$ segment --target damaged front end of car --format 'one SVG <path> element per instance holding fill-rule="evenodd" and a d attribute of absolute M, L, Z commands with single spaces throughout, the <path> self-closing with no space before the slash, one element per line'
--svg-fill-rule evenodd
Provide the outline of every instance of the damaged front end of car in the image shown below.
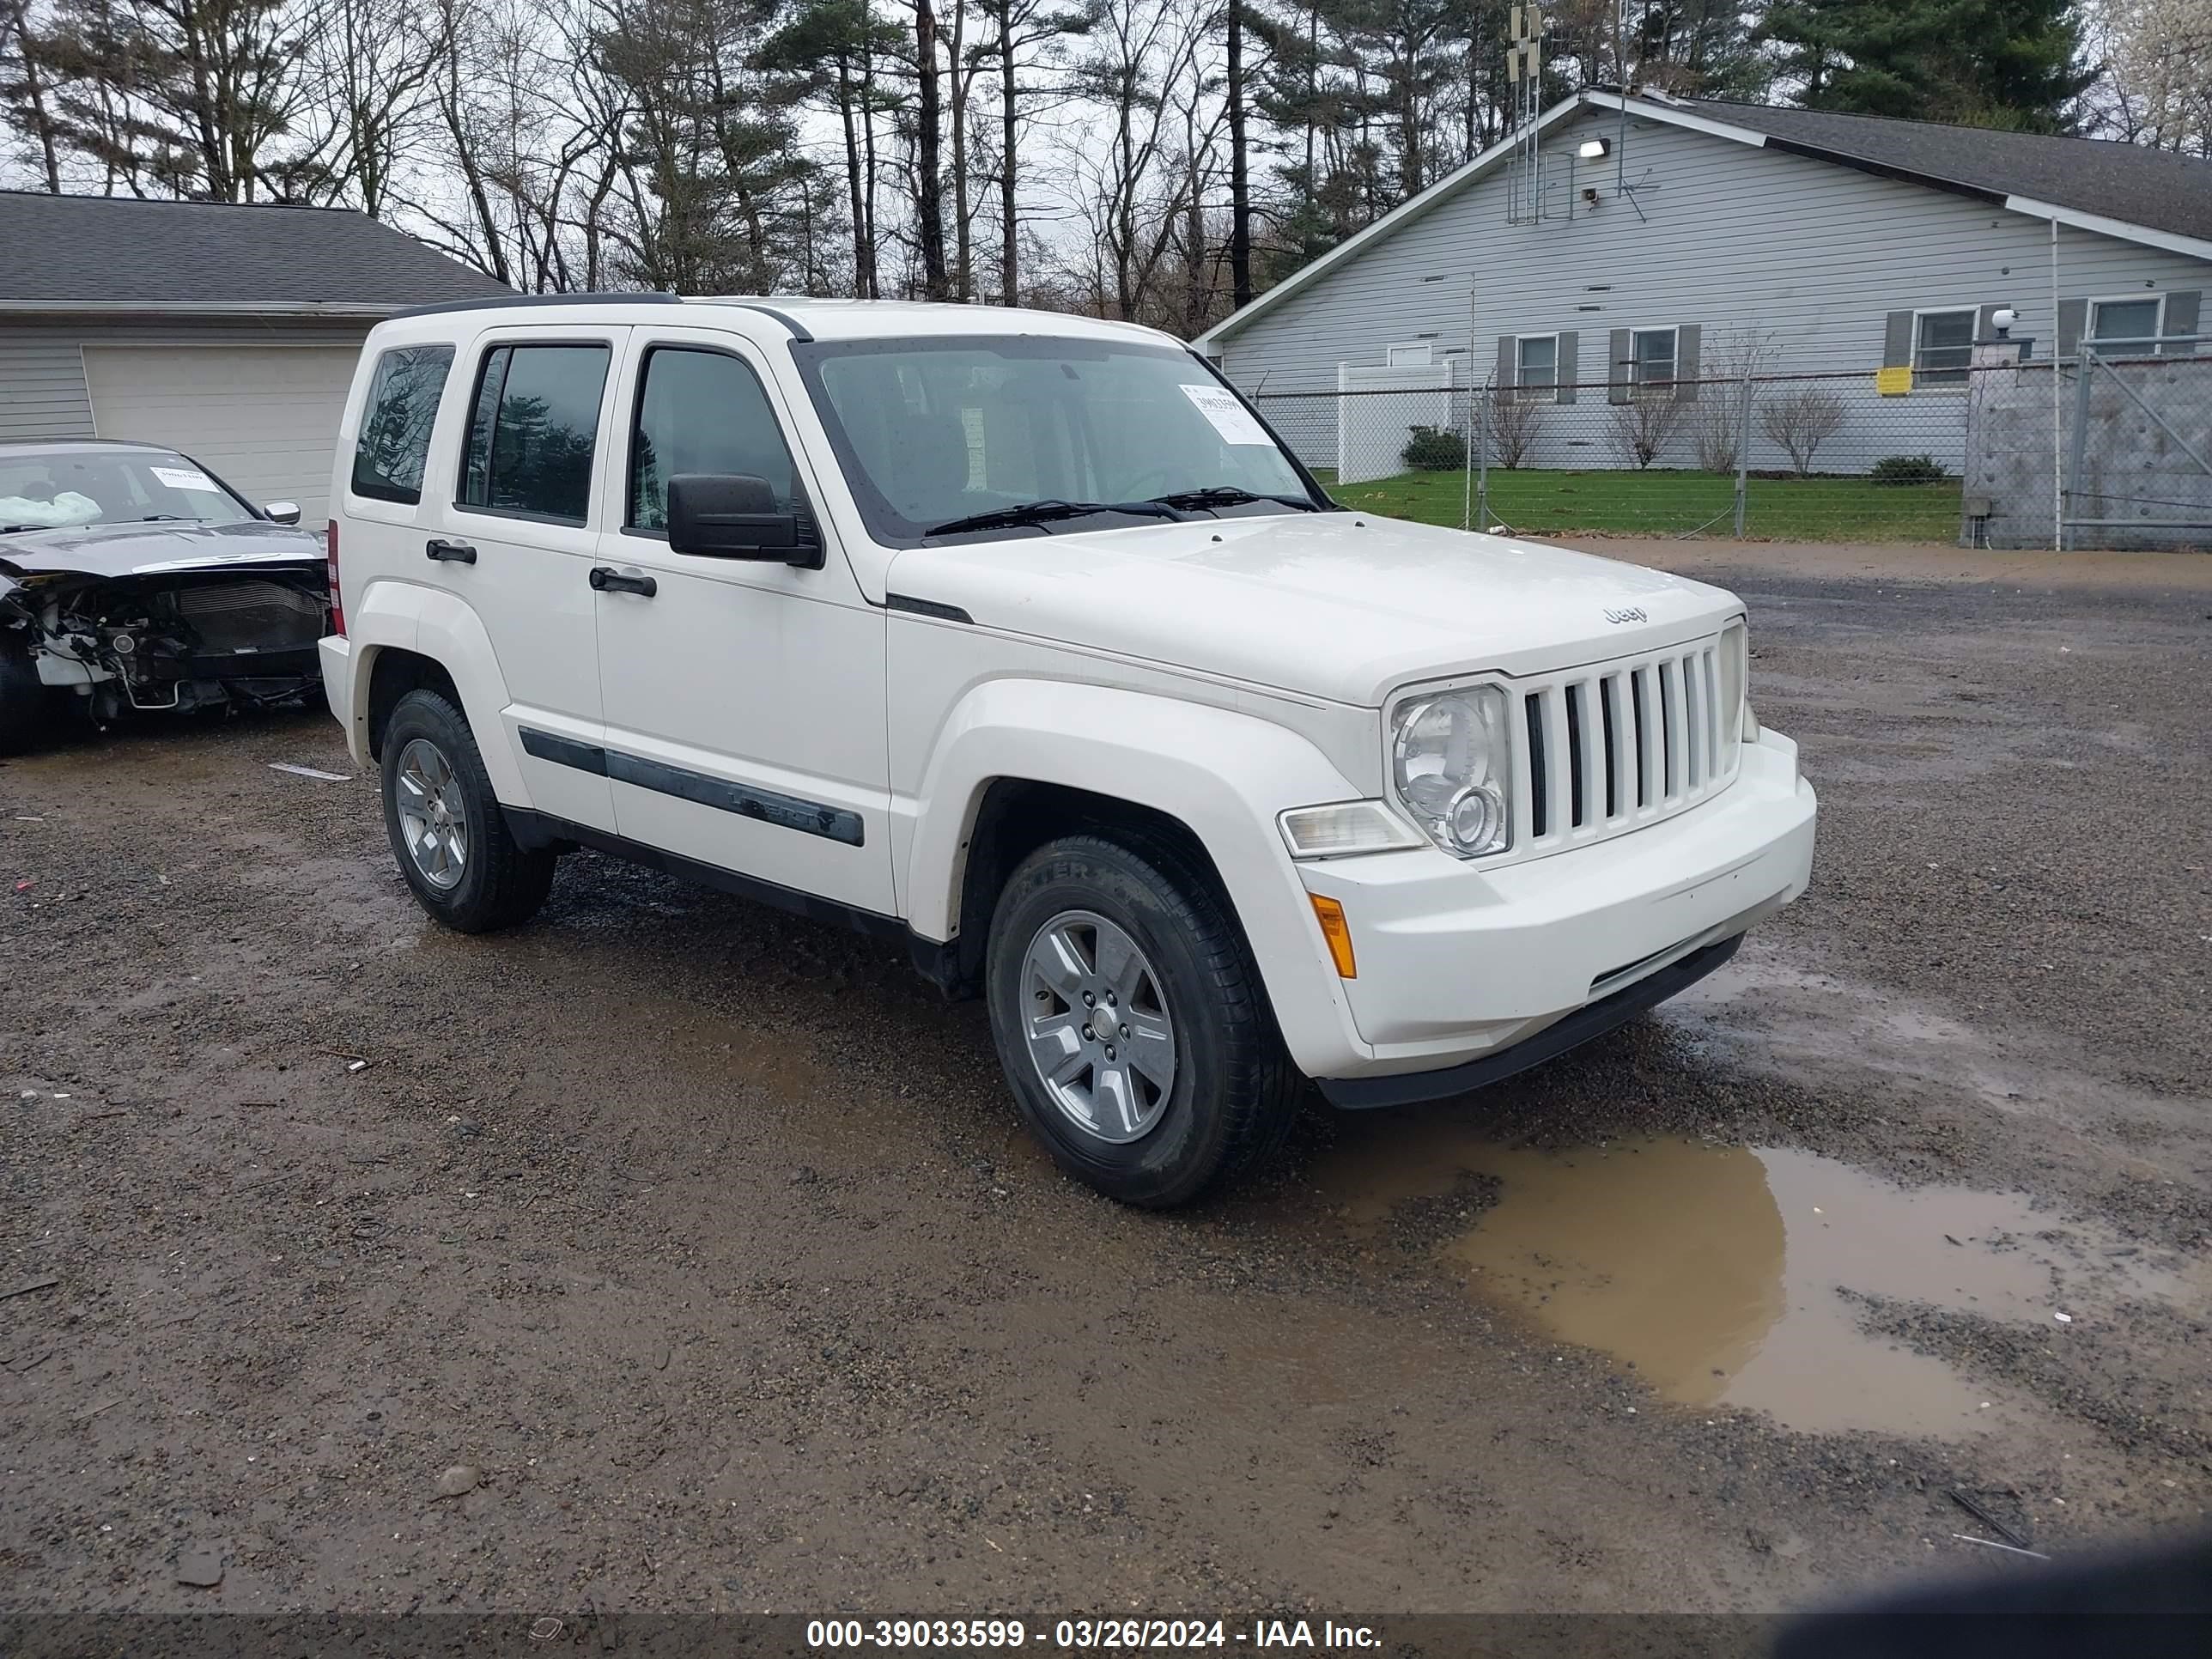
<path fill-rule="evenodd" d="M 326 629 L 327 604 L 320 567 L 304 560 L 251 569 L 172 569 L 104 576 L 73 570 L 38 570 L 0 558 L 0 647 L 24 661 L 46 691 L 81 698 L 87 712 L 104 724 L 130 709 L 175 713 L 227 704 L 270 702 L 302 695 L 320 684 L 315 643 Z"/>

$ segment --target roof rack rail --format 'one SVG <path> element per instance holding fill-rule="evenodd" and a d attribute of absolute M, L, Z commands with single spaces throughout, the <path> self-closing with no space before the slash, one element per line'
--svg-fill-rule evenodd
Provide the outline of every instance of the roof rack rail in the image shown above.
<path fill-rule="evenodd" d="M 682 304 L 682 295 L 653 291 L 627 292 L 592 291 L 542 295 L 520 294 L 426 304 L 401 309 L 389 313 L 392 319 L 455 312 L 528 306 L 589 304 Z"/>

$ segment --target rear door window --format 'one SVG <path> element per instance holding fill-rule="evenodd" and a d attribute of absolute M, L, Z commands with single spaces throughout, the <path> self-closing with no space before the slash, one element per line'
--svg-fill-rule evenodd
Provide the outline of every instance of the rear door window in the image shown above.
<path fill-rule="evenodd" d="M 398 347 L 381 353 L 377 362 L 356 448 L 351 487 L 355 495 L 408 505 L 418 504 L 432 430 L 454 353 L 451 344 Z"/>
<path fill-rule="evenodd" d="M 481 510 L 580 525 L 586 520 L 599 416 L 612 349 L 606 344 L 519 343 L 495 347 L 484 357 L 463 454 L 459 504 Z"/>

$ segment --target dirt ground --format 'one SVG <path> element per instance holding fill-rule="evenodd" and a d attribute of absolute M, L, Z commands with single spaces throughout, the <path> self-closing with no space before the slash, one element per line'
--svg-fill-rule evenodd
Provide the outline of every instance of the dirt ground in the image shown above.
<path fill-rule="evenodd" d="M 1610 544 L 1735 585 L 1752 603 L 1757 710 L 1799 741 L 1825 804 L 1814 887 L 1690 997 L 1485 1096 L 1413 1113 L 1307 1115 L 1282 1166 L 1219 1202 L 1171 1218 L 1126 1212 L 1060 1179 L 1019 1133 L 975 1007 L 944 1006 L 892 951 L 587 855 L 569 860 L 540 920 L 509 936 L 466 940 L 428 926 L 392 871 L 374 799 L 319 710 L 121 733 L 0 766 L 0 934 L 9 1036 L 0 1058 L 0 1602 L 22 1610 L 684 1608 L 884 1613 L 1777 1609 L 1947 1566 L 2033 1567 L 1956 1534 L 2062 1552 L 2090 1540 L 2201 1524 L 2212 1492 L 2212 1018 L 2211 560 Z"/>

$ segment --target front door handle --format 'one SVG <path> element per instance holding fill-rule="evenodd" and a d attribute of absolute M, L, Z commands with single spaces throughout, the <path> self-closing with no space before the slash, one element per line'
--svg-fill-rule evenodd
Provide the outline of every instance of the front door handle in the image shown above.
<path fill-rule="evenodd" d="M 441 539 L 432 539 L 426 544 L 426 557 L 434 562 L 448 562 L 472 565 L 477 562 L 477 553 L 474 546 L 465 543 Z"/>
<path fill-rule="evenodd" d="M 627 575 L 608 567 L 593 567 L 589 573 L 589 584 L 595 591 L 630 593 L 649 599 L 657 593 L 657 581 L 650 575 Z"/>

